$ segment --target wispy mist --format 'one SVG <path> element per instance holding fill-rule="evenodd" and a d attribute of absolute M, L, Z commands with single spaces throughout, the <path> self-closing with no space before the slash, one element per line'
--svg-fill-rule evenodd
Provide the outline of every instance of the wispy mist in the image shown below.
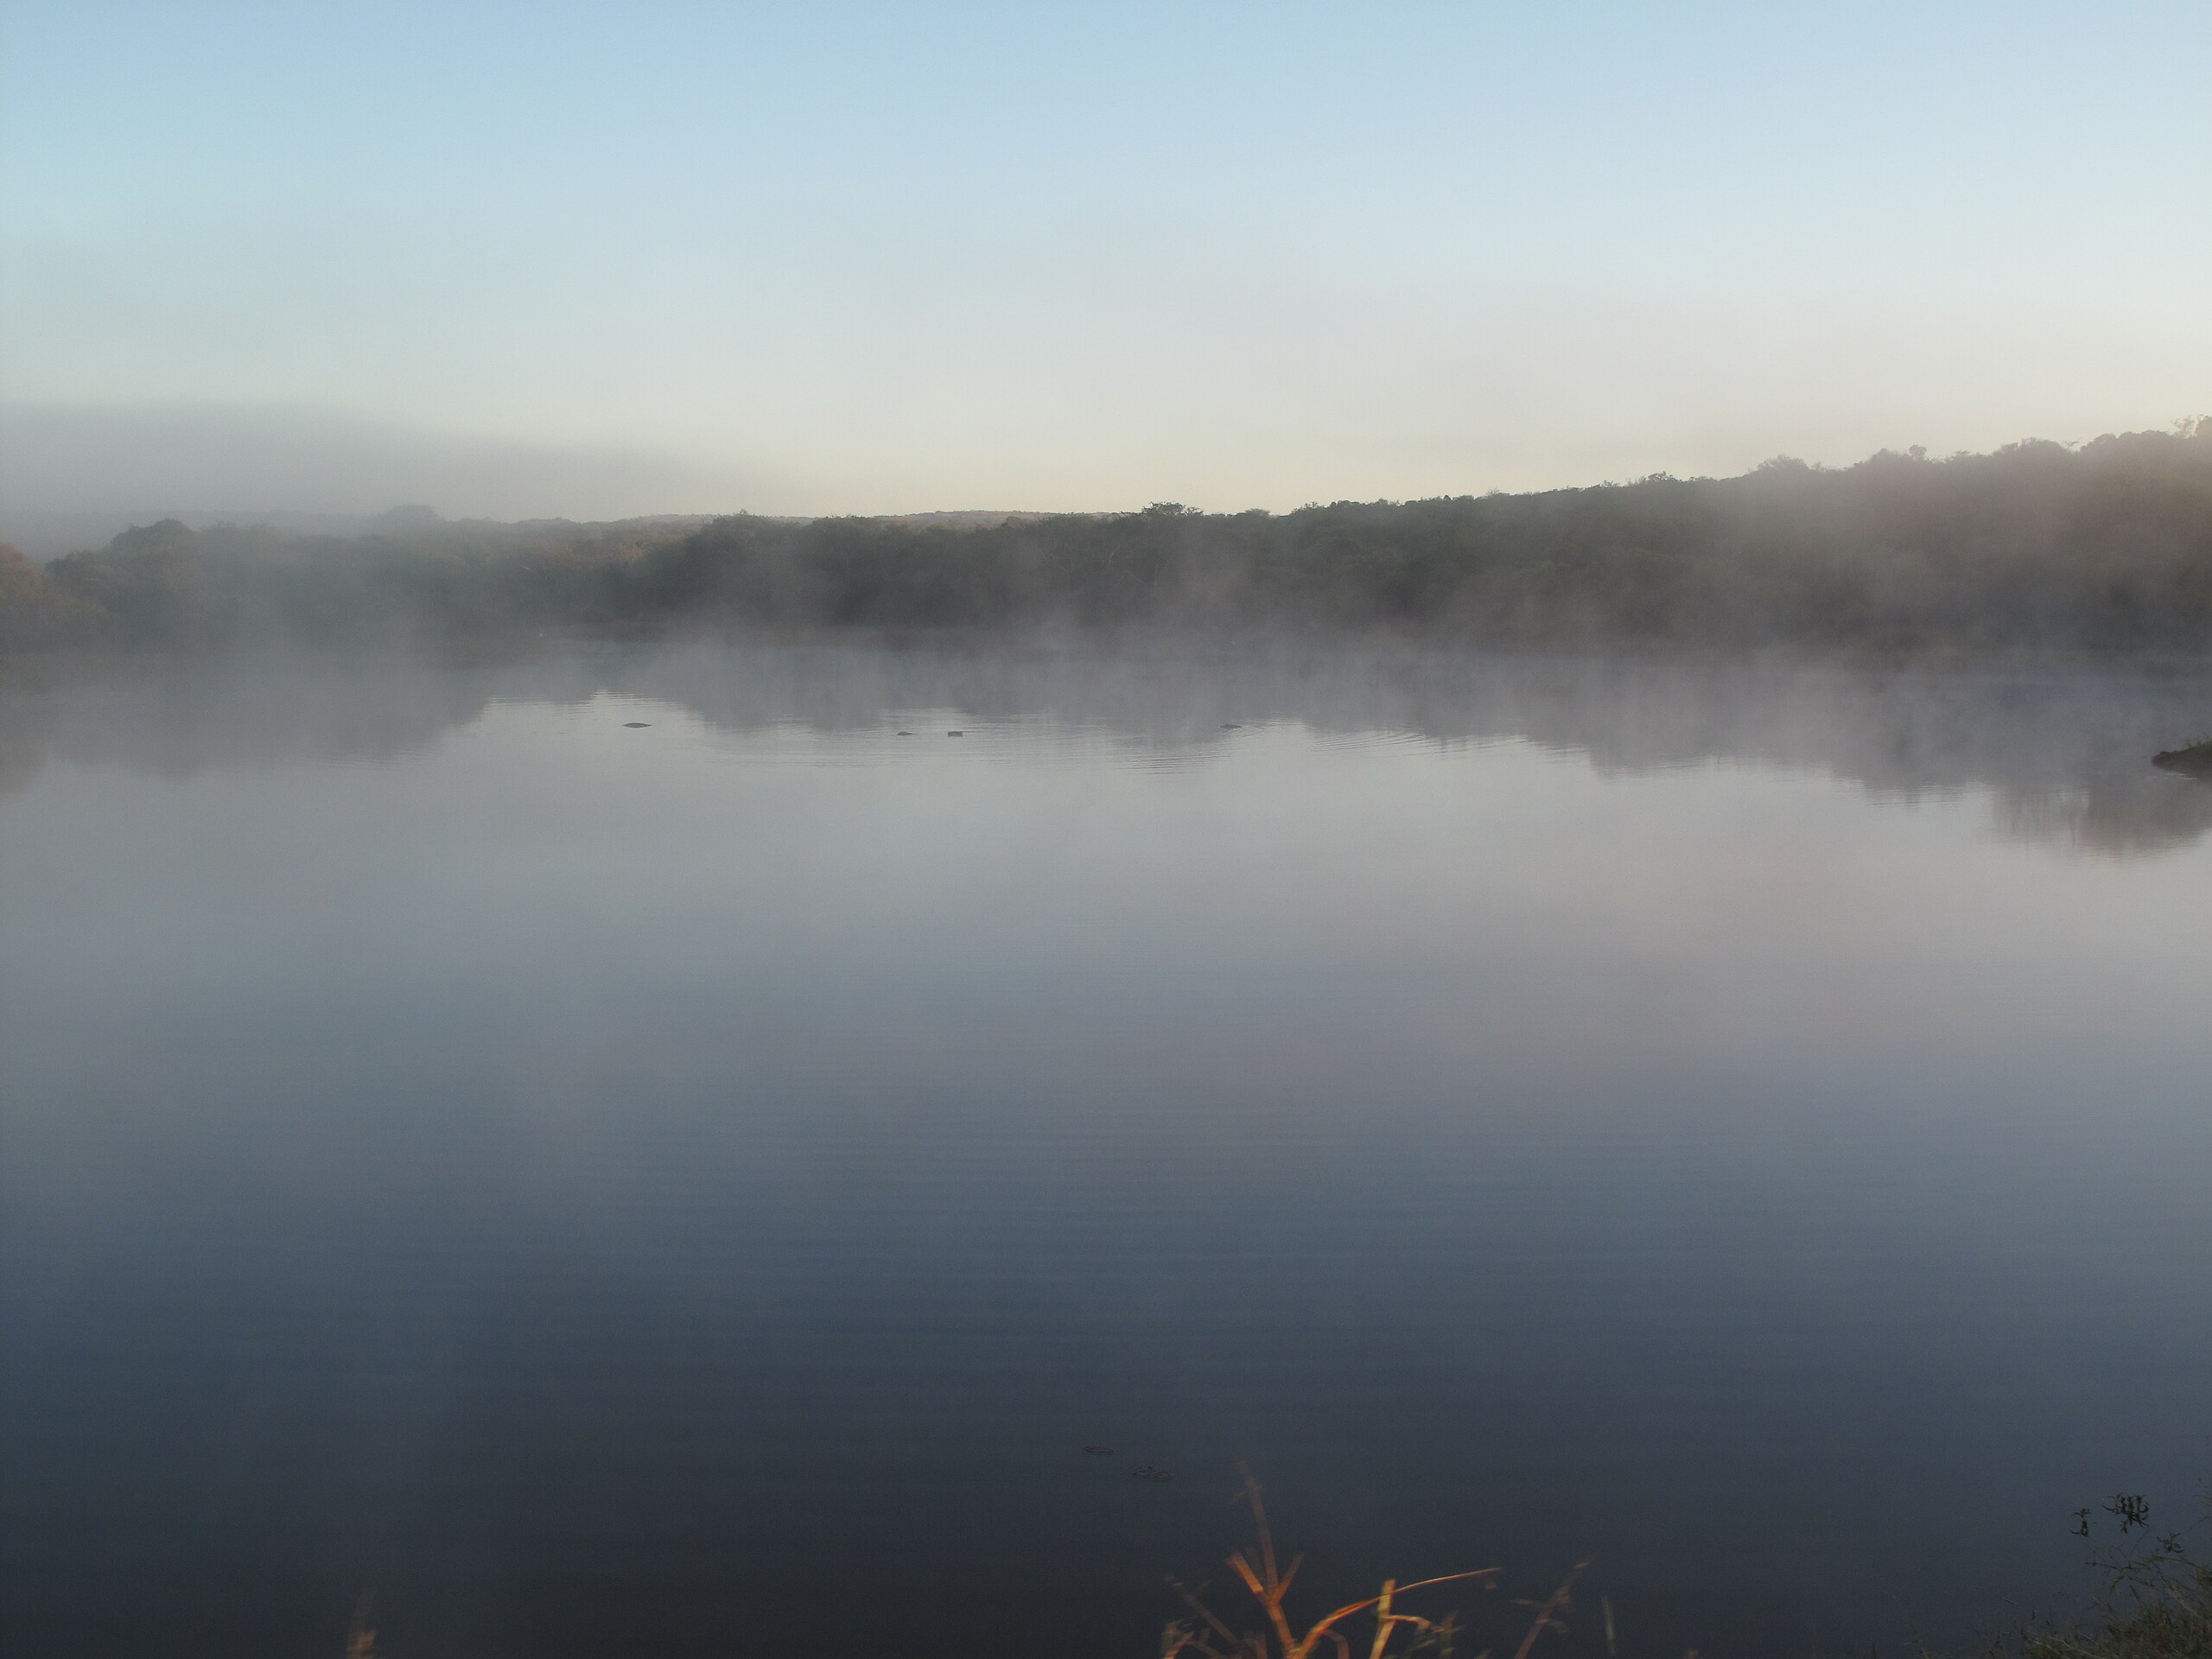
<path fill-rule="evenodd" d="M 451 518 L 602 519 L 657 512 L 729 511 L 762 493 L 762 480 L 735 470 L 719 477 L 664 454 L 608 445 L 454 435 L 314 410 L 187 404 L 123 407 L 0 404 L 0 537 L 37 557 L 105 543 L 120 530 L 171 516 L 191 523 L 271 523 L 301 530 L 359 531 L 361 520 L 400 505 L 424 504 Z"/>
<path fill-rule="evenodd" d="M 1713 763 L 1835 776 L 1891 802 L 1986 791 L 2000 834 L 2100 854 L 2145 854 L 2188 844 L 2212 831 L 2212 785 L 2151 767 L 2148 755 L 2212 721 L 2212 688 L 2202 673 L 2073 666 L 1955 670 L 1464 654 L 1410 647 L 1355 647 L 1280 639 L 1198 652 L 1155 639 L 1119 643 L 907 645 L 597 645 L 497 662 L 432 665 L 397 659 L 145 659 L 125 673 L 59 665 L 0 685 L 0 794 L 26 785 L 48 765 L 118 766 L 180 778 L 243 768 L 389 762 L 429 751 L 504 703 L 658 705 L 658 719 L 694 719 L 708 734 L 741 737 L 794 728 L 813 735 L 823 763 L 882 759 L 899 725 L 943 715 L 971 729 L 972 749 L 1094 757 L 1102 747 L 1146 766 L 1203 766 L 1249 731 L 1279 724 L 1354 741 L 1421 741 L 1450 747 L 1522 741 L 1608 772 L 1643 773 Z"/>
<path fill-rule="evenodd" d="M 257 643 L 481 645 L 556 634 L 971 631 L 987 634 L 1196 629 L 1219 639 L 1279 631 L 1372 633 L 1510 648 L 1876 653 L 2050 652 L 2202 653 L 2212 645 L 2212 423 L 2172 432 L 2109 435 L 2079 448 L 2032 442 L 1982 456 L 1885 452 L 1839 472 L 1780 459 L 1737 479 L 1646 478 L 1627 486 L 1218 515 L 1166 503 L 1116 515 L 927 515 L 889 519 L 656 518 L 602 524 L 447 522 L 425 511 L 378 521 L 353 540 L 232 524 L 205 531 L 164 520 L 39 568 L 0 562 L 0 645 L 229 649 Z"/>

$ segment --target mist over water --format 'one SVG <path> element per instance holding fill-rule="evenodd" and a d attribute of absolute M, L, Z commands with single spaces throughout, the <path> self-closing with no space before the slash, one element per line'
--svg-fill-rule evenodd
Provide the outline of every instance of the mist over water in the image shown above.
<path fill-rule="evenodd" d="M 1181 1659 L 1169 1573 L 1230 1605 L 1253 1471 L 1307 1617 L 1411 1580 L 1476 1659 L 2145 1659 L 2212 1642 L 2212 422 L 2204 4 L 1775 7 L 502 4 L 156 5 L 12 0 L 0 16 L 0 1659 Z M 2104 1584 L 2085 1554 L 2141 1546 L 2196 1589 L 2062 1653 L 2024 1639 L 2028 1614 L 2082 1615 Z M 1378 1611 L 1339 1659 L 1439 1656 Z M 1529 1608 L 1577 1571 L 1567 1629 Z"/>
<path fill-rule="evenodd" d="M 777 731 L 822 739 L 857 765 L 870 753 L 836 747 L 895 734 L 899 719 L 969 721 L 986 743 L 1014 735 L 1028 748 L 1104 751 L 1129 764 L 1179 768 L 1205 763 L 1248 728 L 1292 722 L 1322 741 L 1427 741 L 1448 749 L 1517 741 L 1586 760 L 1603 774 L 1714 764 L 1824 772 L 1889 801 L 1975 791 L 2005 832 L 2116 854 L 2186 844 L 2212 827 L 2212 791 L 2143 762 L 2212 728 L 2212 677 L 2192 667 L 1992 663 L 1858 666 L 1788 660 L 1503 653 L 1294 639 L 1195 645 L 1165 636 L 1113 643 L 1069 638 L 879 645 L 760 640 L 743 645 L 601 644 L 426 669 L 412 658 L 312 654 L 21 664 L 1 690 L 0 791 L 31 779 L 48 760 L 139 766 L 180 778 L 224 767 L 397 761 L 423 753 L 498 704 L 543 702 L 570 712 L 626 699 L 664 702 L 695 738 Z"/>
<path fill-rule="evenodd" d="M 2212 675 L 2056 669 L 1880 670 L 1255 645 L 1236 653 L 1032 644 L 1003 647 L 614 646 L 456 665 L 248 658 L 24 667 L 0 691 L 0 1638 L 11 1651 L 327 1652 L 365 1588 L 392 1654 L 1145 1652 L 1170 1611 L 1160 1573 L 1204 1577 L 1239 1535 L 1227 1464 L 1250 1458 L 1323 1591 L 1491 1564 L 1528 1594 L 1586 1555 L 1633 1652 L 1776 1652 L 1974 1636 L 2007 1610 L 2076 1591 L 2070 1511 L 2125 1488 L 2178 1520 L 2207 1452 L 2212 1146 L 2202 1084 L 2212 791 L 2146 761 L 2212 724 Z"/>

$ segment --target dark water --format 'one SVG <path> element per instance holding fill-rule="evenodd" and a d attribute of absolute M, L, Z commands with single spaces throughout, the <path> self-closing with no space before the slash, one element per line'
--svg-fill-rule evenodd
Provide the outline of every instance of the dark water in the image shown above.
<path fill-rule="evenodd" d="M 1579 1559 L 1593 1560 L 1567 1653 L 1602 1653 L 1601 1594 L 1628 1655 L 1854 1652 L 1916 1632 L 1955 1641 L 2086 1590 L 2070 1512 L 2126 1489 L 2174 1524 L 2212 1461 L 2212 791 L 2142 761 L 2212 725 L 2212 679 L 2168 675 L 1812 671 L 1257 653 L 1246 661 L 791 649 L 604 652 L 490 667 L 276 666 L 22 673 L 0 695 L 0 1639 L 9 1655 L 334 1656 L 365 1589 L 390 1659 L 686 1654 L 1144 1655 L 1172 1609 L 1162 1573 L 1226 1580 L 1232 1459 L 1250 1459 L 1321 1595 L 1465 1567 L 1504 1567 L 1505 1590 L 1458 1598 L 1484 1629 Z"/>

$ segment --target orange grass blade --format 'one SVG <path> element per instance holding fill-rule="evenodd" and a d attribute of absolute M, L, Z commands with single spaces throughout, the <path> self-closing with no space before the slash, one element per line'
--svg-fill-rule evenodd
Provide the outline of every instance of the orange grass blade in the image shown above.
<path fill-rule="evenodd" d="M 1274 1542 L 1260 1485 L 1248 1465 L 1240 1460 L 1237 1466 L 1243 1481 L 1247 1499 L 1252 1510 L 1260 1543 L 1267 1584 L 1273 1590 L 1279 1581 Z"/>
<path fill-rule="evenodd" d="M 1243 1639 L 1212 1611 L 1201 1599 L 1205 1587 L 1203 1584 L 1197 1592 L 1191 1591 L 1173 1575 L 1169 1575 L 1168 1581 L 1185 1605 L 1225 1640 L 1233 1650 L 1243 1647 Z"/>
<path fill-rule="evenodd" d="M 1398 1593 L 1430 1586 L 1472 1579 L 1495 1580 L 1502 1571 L 1499 1567 L 1471 1570 L 1403 1584 L 1397 1586 Z"/>
<path fill-rule="evenodd" d="M 1571 1589 L 1575 1580 L 1589 1564 L 1586 1560 L 1575 1566 L 1541 1605 L 1516 1654 L 1515 1659 L 1527 1659 L 1540 1637 L 1549 1629 L 1565 1629 L 1563 1621 L 1556 1620 L 1555 1615 L 1571 1608 Z"/>
<path fill-rule="evenodd" d="M 1376 1636 L 1368 1659 L 1383 1659 L 1384 1651 L 1396 1622 L 1391 1610 L 1396 1586 L 1395 1580 L 1386 1579 L 1376 1603 L 1377 1618 Z"/>

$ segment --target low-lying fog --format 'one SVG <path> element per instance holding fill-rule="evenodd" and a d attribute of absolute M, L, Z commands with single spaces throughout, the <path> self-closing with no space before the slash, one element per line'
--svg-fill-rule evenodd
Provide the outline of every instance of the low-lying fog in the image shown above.
<path fill-rule="evenodd" d="M 1150 648 L 875 646 L 833 645 L 600 645 L 489 664 L 434 667 L 393 658 L 146 659 L 103 666 L 27 664 L 0 688 L 0 791 L 20 784 L 49 760 L 143 766 L 173 776 L 225 766 L 389 759 L 427 747 L 501 701 L 578 705 L 605 695 L 664 701 L 713 733 L 794 725 L 831 736 L 893 729 L 901 711 L 937 710 L 1057 739 L 1103 740 L 1135 760 L 1198 765 L 1237 726 L 1289 722 L 1323 734 L 1388 733 L 1450 745 L 1520 741 L 1586 758 L 1599 771 L 1639 771 L 1709 762 L 1825 772 L 1887 798 L 1969 790 L 1986 792 L 2005 832 L 2109 853 L 2147 852 L 2192 841 L 2212 825 L 2212 789 L 2149 766 L 2149 757 L 2212 732 L 2212 671 L 2067 665 L 1863 668 L 1361 649 L 1335 643 L 1191 652 L 1165 642 Z"/>

